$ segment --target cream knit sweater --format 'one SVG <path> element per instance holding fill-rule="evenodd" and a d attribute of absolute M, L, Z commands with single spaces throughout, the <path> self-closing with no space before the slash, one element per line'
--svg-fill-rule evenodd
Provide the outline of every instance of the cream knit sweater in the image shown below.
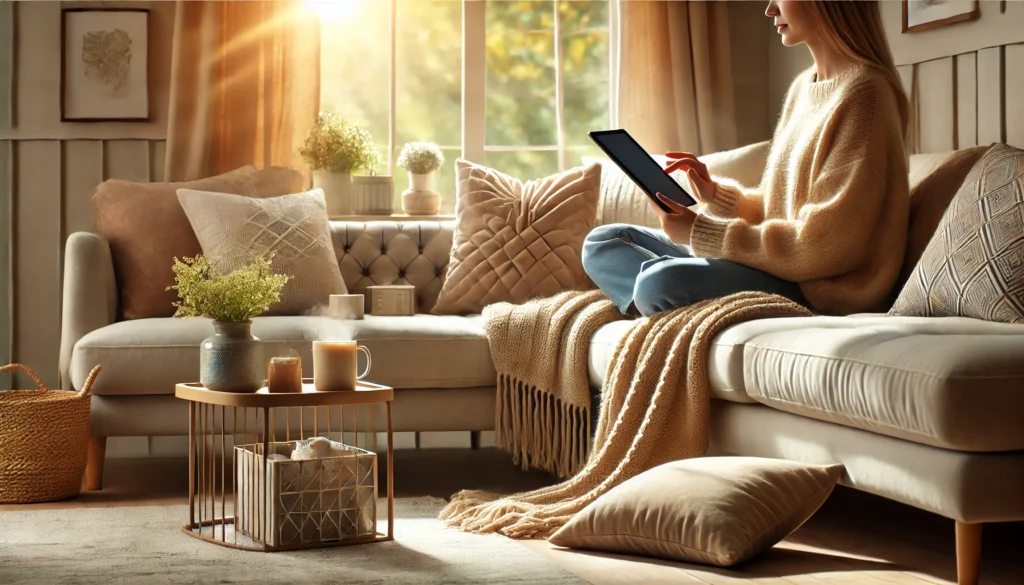
<path fill-rule="evenodd" d="M 731 260 L 797 283 L 814 309 L 827 315 L 887 310 L 886 301 L 901 269 L 908 230 L 909 202 L 908 169 L 900 117 L 893 87 L 882 75 L 865 66 L 855 66 L 830 79 L 817 83 L 813 67 L 800 75 L 791 86 L 773 140 L 761 186 L 749 191 L 720 177 L 715 200 L 700 213 L 691 233 L 691 247 L 697 256 Z"/>

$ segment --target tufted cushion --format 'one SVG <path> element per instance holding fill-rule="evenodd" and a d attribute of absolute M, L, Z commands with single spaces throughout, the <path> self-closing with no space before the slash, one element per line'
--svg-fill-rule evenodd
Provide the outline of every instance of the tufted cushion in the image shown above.
<path fill-rule="evenodd" d="M 522 303 L 532 298 L 552 295 L 567 290 L 592 288 L 592 284 L 583 269 L 581 255 L 583 240 L 595 224 L 601 174 L 598 164 L 575 168 L 550 176 L 524 182 L 495 170 L 460 159 L 457 163 L 457 219 L 450 261 L 443 286 L 433 312 L 440 314 L 480 313 L 485 305 L 500 302 Z"/>
<path fill-rule="evenodd" d="M 406 222 L 384 221 L 365 222 L 331 222 L 332 239 L 342 276 L 350 294 L 366 294 L 366 288 L 373 285 L 408 284 L 415 286 L 418 313 L 429 313 L 434 306 L 442 285 L 449 260 L 454 228 L 454 221 L 412 221 Z"/>

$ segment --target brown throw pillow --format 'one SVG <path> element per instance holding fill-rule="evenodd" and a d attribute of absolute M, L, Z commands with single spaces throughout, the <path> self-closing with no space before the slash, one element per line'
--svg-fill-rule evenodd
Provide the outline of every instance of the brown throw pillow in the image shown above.
<path fill-rule="evenodd" d="M 842 465 L 821 466 L 774 459 L 743 457 L 704 457 L 673 462 L 657 467 L 626 481 L 604 494 L 577 514 L 549 539 L 552 544 L 565 547 L 650 556 L 676 561 L 708 564 L 725 567 L 743 562 L 770 548 L 798 528 L 817 511 L 831 493 L 842 472 Z"/>
<path fill-rule="evenodd" d="M 924 250 L 934 234 L 945 211 L 972 168 L 988 149 L 988 145 L 946 153 L 936 154 L 912 155 L 911 161 L 909 231 L 903 268 L 894 290 L 894 296 L 900 291 L 919 261 Z"/>
<path fill-rule="evenodd" d="M 593 164 L 525 183 L 495 170 L 460 159 L 457 163 L 457 182 L 456 223 L 451 254 L 445 280 L 433 311 L 437 314 L 463 314 L 478 313 L 488 304 L 499 302 L 522 303 L 532 298 L 552 295 L 567 290 L 593 288 L 583 269 L 581 255 L 584 238 L 595 225 L 596 211 L 600 188 L 601 165 Z"/>
<path fill-rule="evenodd" d="M 993 321 L 1015 323 L 1024 322 L 1024 151 L 1002 144 L 991 147 L 973 167 L 945 212 L 933 237 L 927 246 L 890 312 L 894 315 L 917 316 L 963 316 Z"/>
<path fill-rule="evenodd" d="M 301 190 L 302 175 L 294 170 L 272 167 L 257 171 L 253 166 L 246 166 L 215 177 L 180 183 L 137 183 L 112 179 L 101 183 L 91 199 L 96 211 L 96 229 L 109 240 L 119 290 L 121 311 L 124 319 L 135 319 L 173 316 L 175 310 L 172 304 L 177 298 L 175 291 L 166 289 L 174 283 L 172 267 L 174 257 L 195 256 L 201 252 L 201 247 L 177 199 L 176 191 L 180 188 L 258 196 L 280 195 Z"/>
<path fill-rule="evenodd" d="M 282 290 L 280 302 L 271 307 L 266 315 L 299 315 L 321 305 L 328 305 L 330 294 L 347 294 L 347 289 L 341 274 L 331 240 L 331 233 L 323 192 L 319 189 L 297 194 L 264 199 L 182 189 L 177 195 L 201 245 L 203 253 L 220 272 L 226 273 L 242 267 L 255 257 L 273 255 L 271 268 L 274 273 L 294 276 Z"/>

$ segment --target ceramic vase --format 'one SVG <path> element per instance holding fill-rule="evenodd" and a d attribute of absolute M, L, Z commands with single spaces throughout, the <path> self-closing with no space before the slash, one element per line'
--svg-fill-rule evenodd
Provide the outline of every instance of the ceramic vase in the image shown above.
<path fill-rule="evenodd" d="M 352 176 L 352 187 L 353 215 L 391 215 L 394 210 L 394 184 L 392 176 L 371 175 L 373 176 Z"/>
<path fill-rule="evenodd" d="M 329 217 L 347 215 L 351 215 L 353 211 L 352 178 L 351 173 L 337 173 L 324 170 L 316 170 L 313 175 L 313 187 L 323 189 L 326 205 L 326 210 Z"/>
<path fill-rule="evenodd" d="M 434 188 L 436 172 L 424 174 L 410 173 L 410 187 L 402 195 L 404 212 L 409 215 L 437 215 L 440 208 L 440 196 Z"/>
<path fill-rule="evenodd" d="M 241 322 L 229 322 L 213 321 L 214 334 L 203 341 L 200 348 L 200 382 L 208 389 L 221 392 L 242 393 L 253 393 L 263 386 L 266 372 L 262 343 L 259 339 L 251 334 L 251 321 Z"/>

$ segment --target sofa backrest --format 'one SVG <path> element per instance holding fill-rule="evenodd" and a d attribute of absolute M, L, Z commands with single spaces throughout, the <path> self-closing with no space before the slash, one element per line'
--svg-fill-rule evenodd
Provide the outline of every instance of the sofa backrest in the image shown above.
<path fill-rule="evenodd" d="M 339 262 L 341 273 L 350 294 L 368 294 L 367 287 L 384 284 L 410 284 L 416 286 L 417 313 L 427 313 L 432 309 L 437 300 L 449 261 L 455 221 L 419 221 L 397 222 L 388 220 L 365 222 L 331 222 L 332 240 Z"/>

